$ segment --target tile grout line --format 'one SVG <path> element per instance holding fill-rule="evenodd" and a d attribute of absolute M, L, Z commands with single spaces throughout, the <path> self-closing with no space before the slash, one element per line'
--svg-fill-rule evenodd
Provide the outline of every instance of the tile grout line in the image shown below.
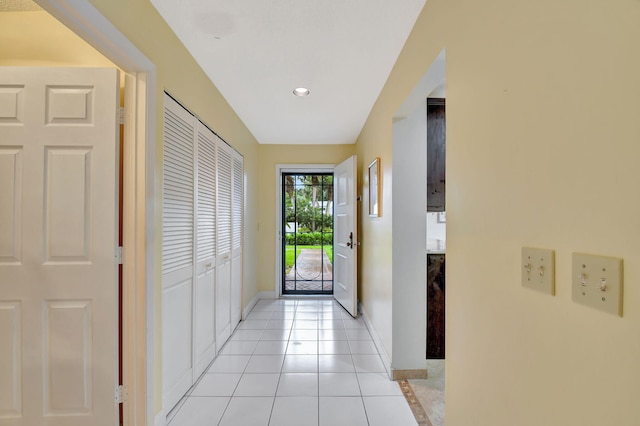
<path fill-rule="evenodd" d="M 278 382 L 275 391 L 274 395 L 271 409 L 267 425 L 271 424 L 271 420 L 274 411 L 277 395 L 282 377 L 284 365 L 284 362 L 286 358 L 288 349 L 290 344 L 293 327 L 293 322 L 295 322 L 295 317 L 297 313 L 297 303 L 296 305 L 296 310 L 294 310 L 294 315 L 292 325 L 290 329 L 289 327 L 289 332 L 286 346 L 284 351 L 282 364 L 280 367 L 280 371 L 278 377 Z"/>
<path fill-rule="evenodd" d="M 320 425 L 320 371 L 319 366 L 320 362 L 319 345 L 320 332 L 319 313 L 318 315 L 318 320 L 316 332 L 317 332 L 316 347 L 316 364 L 317 386 L 317 407 L 318 415 L 317 422 L 318 426 Z"/>
<path fill-rule="evenodd" d="M 245 373 L 249 363 L 250 362 L 254 352 L 255 352 L 255 347 L 250 355 L 249 359 L 243 370 L 237 383 L 227 403 L 218 423 L 218 426 L 222 422 L 237 389 Z M 231 335 L 225 345 L 231 341 Z M 237 331 L 237 327 L 234 331 L 234 333 Z M 272 311 L 271 315 L 272 317 L 273 313 Z M 217 355 L 214 361 L 214 363 L 216 358 L 217 360 Z M 234 356 L 239 356 L 237 355 L 231 355 Z"/>
<path fill-rule="evenodd" d="M 351 346 L 351 340 L 347 331 L 346 326 L 345 328 L 345 332 L 347 339 L 349 347 L 351 358 L 354 365 L 354 371 L 358 385 L 358 386 L 360 393 L 360 398 L 363 408 L 365 415 L 366 420 L 368 425 L 370 425 L 369 416 L 368 411 L 367 413 L 366 405 L 364 401 L 364 397 L 362 389 L 360 382 L 360 379 L 357 373 L 357 369 L 355 365 L 355 361 L 353 358 L 353 354 Z"/>

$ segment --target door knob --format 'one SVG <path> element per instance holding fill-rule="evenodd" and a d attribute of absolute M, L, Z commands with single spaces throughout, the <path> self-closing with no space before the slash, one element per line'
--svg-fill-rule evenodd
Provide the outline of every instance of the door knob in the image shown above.
<path fill-rule="evenodd" d="M 350 232 L 349 236 L 349 240 L 346 244 L 349 248 L 353 249 L 353 232 Z"/>

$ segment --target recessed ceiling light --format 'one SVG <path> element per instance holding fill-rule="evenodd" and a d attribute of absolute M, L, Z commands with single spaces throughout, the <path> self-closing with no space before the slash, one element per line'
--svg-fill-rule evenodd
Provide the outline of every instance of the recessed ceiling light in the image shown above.
<path fill-rule="evenodd" d="M 293 94 L 297 96 L 303 97 L 309 95 L 310 93 L 309 89 L 302 87 L 298 87 L 293 90 Z"/>

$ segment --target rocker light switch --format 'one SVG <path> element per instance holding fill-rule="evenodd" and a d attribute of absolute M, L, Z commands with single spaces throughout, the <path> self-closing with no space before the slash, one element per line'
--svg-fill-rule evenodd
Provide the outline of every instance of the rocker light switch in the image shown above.
<path fill-rule="evenodd" d="M 551 295 L 555 295 L 555 253 L 553 250 L 532 248 L 528 247 L 523 247 L 521 257 L 521 269 L 522 285 Z"/>
<path fill-rule="evenodd" d="M 578 253 L 573 253 L 572 266 L 572 300 L 577 303 L 583 304 L 591 307 L 622 316 L 623 296 L 623 261 L 619 258 L 600 256 Z"/>

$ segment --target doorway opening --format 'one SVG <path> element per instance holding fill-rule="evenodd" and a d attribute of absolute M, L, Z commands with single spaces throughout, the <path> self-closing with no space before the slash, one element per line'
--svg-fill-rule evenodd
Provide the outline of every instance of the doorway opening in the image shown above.
<path fill-rule="evenodd" d="M 298 294 L 317 295 L 333 295 L 333 173 L 289 172 L 283 172 L 281 186 L 282 190 L 281 223 L 282 234 L 281 247 L 282 295 Z"/>
<path fill-rule="evenodd" d="M 25 34 L 19 33 L 21 38 L 30 39 L 29 44 L 35 48 L 26 56 L 4 57 L 4 65 L 33 66 L 30 54 L 37 54 L 37 66 L 96 68 L 119 68 L 127 89 L 122 94 L 127 108 L 121 116 L 127 125 L 124 130 L 122 200 L 122 239 L 117 243 L 127 249 L 120 252 L 122 259 L 122 320 L 121 342 L 117 345 L 122 351 L 121 367 L 123 371 L 121 381 L 111 376 L 101 375 L 99 383 L 109 382 L 107 391 L 112 398 L 98 398 L 106 404 L 110 401 L 109 413 L 114 412 L 114 384 L 121 382 L 128 393 L 121 404 L 125 424 L 151 425 L 156 421 L 155 390 L 156 371 L 153 354 L 155 346 L 154 289 L 154 254 L 156 246 L 151 229 L 155 220 L 154 203 L 148 201 L 154 199 L 155 153 L 155 114 L 148 112 L 155 110 L 155 65 L 89 2 L 69 2 L 57 0 L 37 0 L 38 11 L 13 14 L 16 19 L 38 20 L 37 30 Z M 76 54 L 71 57 L 59 46 L 71 46 Z M 105 258 L 114 259 L 114 251 L 112 246 Z M 13 26 L 3 36 L 14 37 Z M 111 416 L 103 416 L 101 422 L 110 422 Z M 115 324 L 115 314 L 110 322 Z M 84 43 L 91 49 L 83 48 Z"/>

